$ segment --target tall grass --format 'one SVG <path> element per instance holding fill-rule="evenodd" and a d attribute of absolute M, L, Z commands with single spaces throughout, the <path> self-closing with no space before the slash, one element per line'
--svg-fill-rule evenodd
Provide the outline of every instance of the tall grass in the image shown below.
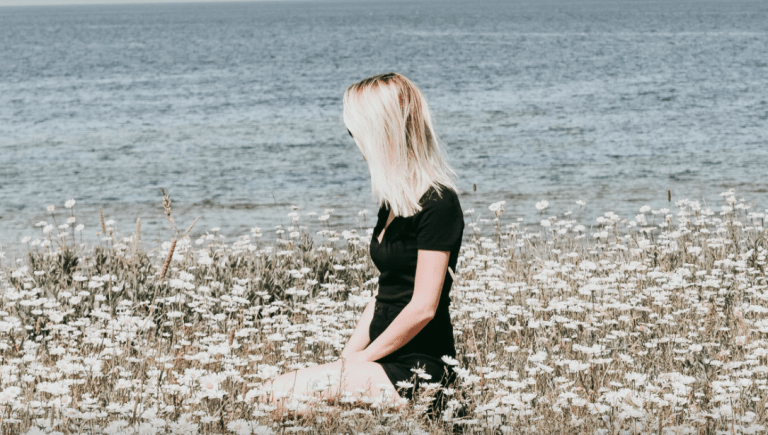
<path fill-rule="evenodd" d="M 349 394 L 328 405 L 311 396 L 299 397 L 285 411 L 258 401 L 267 380 L 286 371 L 336 360 L 376 287 L 378 275 L 366 251 L 372 230 L 309 231 L 298 212 L 291 213 L 293 225 L 278 229 L 277 243 L 261 244 L 259 228 L 228 242 L 215 228 L 196 238 L 177 231 L 165 243 L 149 250 L 141 241 L 139 223 L 133 235 L 119 235 L 103 217 L 99 245 L 84 245 L 71 200 L 66 224 L 49 207 L 54 224 L 41 223 L 41 237 L 27 242 L 30 254 L 20 262 L 6 262 L 0 276 L 0 351 L 0 427 L 3 433 L 321 433 L 473 433 L 708 434 L 765 433 L 768 380 L 768 296 L 765 216 L 730 192 L 723 192 L 723 205 L 714 209 L 686 199 L 675 204 L 676 210 L 643 208 L 633 218 L 604 213 L 589 225 L 575 219 L 572 212 L 547 217 L 548 202 L 537 203 L 542 223 L 528 228 L 504 215 L 503 202 L 490 205 L 491 220 L 467 210 L 468 224 L 451 295 L 451 311 L 458 353 L 455 369 L 459 377 L 444 413 L 434 420 L 423 416 L 436 385 L 422 384 L 424 391 L 401 412 L 387 406 L 380 396 L 356 404 Z M 310 410 L 303 418 L 294 415 L 298 409 Z M 581 204 L 575 214 L 586 214 Z"/>

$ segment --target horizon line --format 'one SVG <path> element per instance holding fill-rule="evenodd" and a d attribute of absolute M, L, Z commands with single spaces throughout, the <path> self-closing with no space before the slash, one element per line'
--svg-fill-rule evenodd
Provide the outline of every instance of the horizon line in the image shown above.
<path fill-rule="evenodd" d="M 141 4 L 161 4 L 202 3 L 235 3 L 268 2 L 278 2 L 307 1 L 305 0 L 14 0 L 0 0 L 0 7 L 29 7 L 52 6 L 74 6 L 97 5 L 118 5 Z M 315 0 L 319 2 L 324 0 Z"/>

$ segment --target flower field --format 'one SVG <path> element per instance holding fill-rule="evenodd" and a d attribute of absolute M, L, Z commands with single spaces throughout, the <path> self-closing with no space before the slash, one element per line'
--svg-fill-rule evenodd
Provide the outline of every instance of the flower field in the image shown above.
<path fill-rule="evenodd" d="M 448 433 L 483 434 L 765 434 L 768 423 L 768 293 L 766 214 L 729 191 L 721 194 L 723 202 L 713 206 L 683 199 L 662 209 L 640 208 L 636 216 L 592 215 L 581 201 L 571 204 L 573 210 L 551 216 L 548 201 L 536 203 L 542 222 L 528 227 L 504 213 L 504 202 L 492 203 L 487 211 L 466 210 L 467 227 L 453 286 L 451 312 L 458 354 L 451 368 L 459 374 L 446 409 L 437 419 L 423 415 L 437 387 L 423 382 L 415 400 L 403 408 L 389 407 L 382 397 L 354 398 L 350 392 L 326 403 L 313 396 L 296 397 L 284 410 L 258 399 L 269 390 L 267 381 L 287 371 L 337 360 L 367 302 L 377 290 L 377 273 L 367 253 L 371 229 L 329 230 L 330 214 L 290 212 L 291 225 L 277 228 L 277 243 L 263 243 L 260 228 L 228 241 L 214 228 L 194 237 L 175 228 L 168 196 L 164 205 L 175 233 L 161 246 L 144 246 L 139 223 L 132 234 L 118 234 L 104 218 L 99 229 L 79 226 L 74 200 L 67 201 L 63 212 L 49 205 L 50 219 L 39 223 L 40 237 L 24 240 L 30 255 L 16 261 L 6 258 L 0 276 L 0 429 L 3 434 L 71 434 L 75 433 L 140 434 L 433 434 Z M 82 231 L 99 232 L 100 243 L 94 247 L 83 243 Z"/>

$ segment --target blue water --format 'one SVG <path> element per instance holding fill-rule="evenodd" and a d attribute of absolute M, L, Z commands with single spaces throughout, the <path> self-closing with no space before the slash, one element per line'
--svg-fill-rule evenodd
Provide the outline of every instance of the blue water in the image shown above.
<path fill-rule="evenodd" d="M 554 214 L 576 207 L 576 199 L 586 200 L 588 221 L 607 210 L 631 218 L 643 204 L 666 207 L 668 189 L 674 199 L 693 198 L 719 203 L 718 193 L 729 188 L 765 209 L 768 175 L 768 2 L 762 1 L 557 1 L 279 2 L 31 7 L 0 7 L 0 242 L 7 250 L 23 236 L 41 234 L 35 223 L 48 218 L 44 207 L 76 198 L 76 213 L 90 236 L 98 229 L 98 207 L 128 234 L 137 216 L 142 218 L 145 238 L 170 239 L 160 200 L 160 187 L 170 192 L 180 227 L 201 216 L 195 234 L 220 226 L 225 235 L 237 236 L 258 225 L 268 236 L 277 224 L 289 225 L 290 205 L 300 206 L 301 224 L 320 230 L 319 222 L 305 212 L 333 209 L 329 225 L 338 229 L 372 225 L 375 213 L 367 167 L 341 121 L 341 95 L 348 85 L 367 76 L 392 71 L 403 73 L 423 89 L 435 114 L 437 126 L 459 175 L 463 206 L 487 213 L 488 204 L 505 199 L 507 215 L 537 221 L 536 201 L 547 199 Z M 359 209 L 371 209 L 367 221 L 357 223 Z"/>

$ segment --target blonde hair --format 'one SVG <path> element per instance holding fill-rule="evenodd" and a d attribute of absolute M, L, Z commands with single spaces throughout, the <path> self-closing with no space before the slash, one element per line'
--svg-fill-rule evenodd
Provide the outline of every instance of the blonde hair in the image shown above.
<path fill-rule="evenodd" d="M 454 181 L 456 173 L 448 163 L 440 140 L 435 133 L 431 113 L 425 98 L 417 86 L 401 74 L 393 72 L 367 78 L 349 86 L 343 95 L 343 121 L 368 163 L 371 177 L 373 197 L 378 199 L 380 206 L 386 202 L 396 216 L 410 216 L 421 210 L 419 202 L 422 194 L 433 186 L 440 196 L 443 186 L 459 191 Z"/>

